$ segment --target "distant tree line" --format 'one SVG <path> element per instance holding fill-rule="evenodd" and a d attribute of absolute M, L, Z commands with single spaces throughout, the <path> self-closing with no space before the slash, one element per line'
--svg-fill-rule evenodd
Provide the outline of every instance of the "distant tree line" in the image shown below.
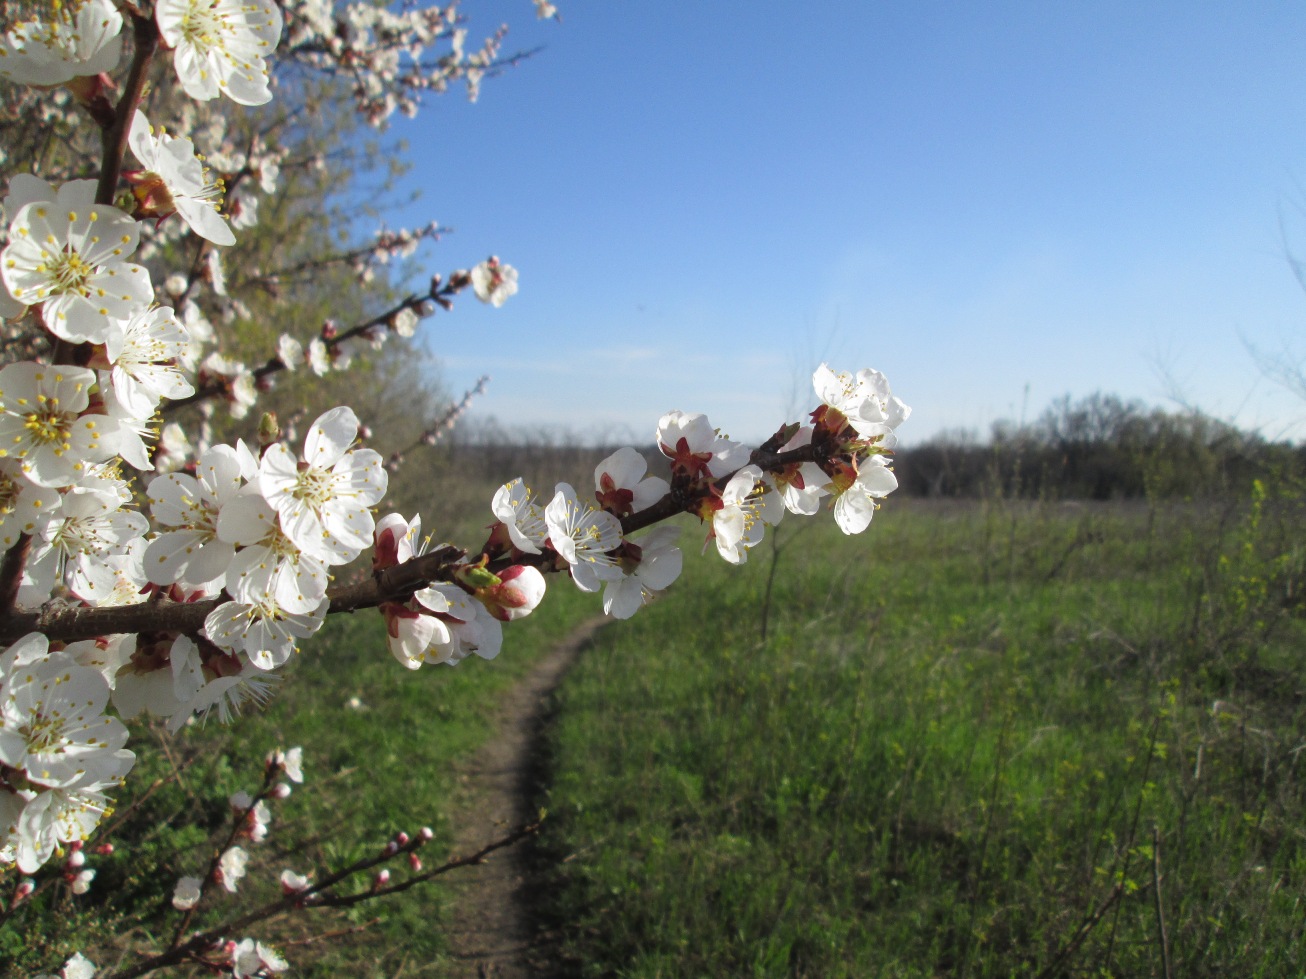
<path fill-rule="evenodd" d="M 1146 497 L 1194 497 L 1245 489 L 1257 478 L 1297 478 L 1306 472 L 1306 446 L 1268 440 L 1197 412 L 1171 412 L 1097 392 L 1076 401 L 1065 395 L 1051 404 L 1033 424 L 1019 425 L 1006 419 L 995 423 L 986 442 L 971 430 L 944 432 L 923 444 L 902 449 L 896 454 L 895 467 L 903 491 L 916 496 L 949 497 L 1003 496 L 1037 498 L 1111 499 Z"/>

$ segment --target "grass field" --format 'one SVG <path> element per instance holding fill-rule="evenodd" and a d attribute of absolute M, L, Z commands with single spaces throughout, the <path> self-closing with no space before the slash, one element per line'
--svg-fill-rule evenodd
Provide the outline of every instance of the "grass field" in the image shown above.
<path fill-rule="evenodd" d="M 576 973 L 589 976 L 1194 976 L 1289 977 L 1306 973 L 1306 811 L 1302 512 L 1299 502 L 1258 496 L 1253 501 L 1168 506 L 890 503 L 863 539 L 846 540 L 831 526 L 782 524 L 778 553 L 762 545 L 742 573 L 712 558 L 692 559 L 672 594 L 629 622 L 608 628 L 563 686 L 555 741 L 548 844 L 557 863 L 553 921 L 565 932 Z"/>
<path fill-rule="evenodd" d="M 667 596 L 629 621 L 606 626 L 559 692 L 544 847 L 553 898 L 541 911 L 563 937 L 569 976 L 831 976 L 1299 976 L 1306 972 L 1306 792 L 1303 788 L 1306 517 L 1298 497 L 1259 493 L 1249 500 L 1165 505 L 891 502 L 863 537 L 846 539 L 827 521 L 786 521 L 741 570 L 695 552 L 703 529 L 686 521 L 686 573 Z M 542 611 L 510 627 L 500 659 L 408 673 L 386 654 L 378 615 L 340 616 L 294 665 L 273 706 L 225 731 L 214 724 L 173 739 L 137 726 L 139 766 L 121 799 L 113 856 L 92 858 L 100 876 L 85 899 L 48 892 L 0 927 L 0 958 L 14 975 L 30 975 L 80 947 L 102 967 L 168 937 L 178 918 L 167 902 L 177 876 L 196 873 L 229 819 L 226 795 L 255 787 L 266 751 L 303 744 L 307 783 L 274 809 L 273 835 L 251 850 L 251 870 L 237 898 L 192 923 L 201 928 L 275 893 L 279 870 L 336 867 L 380 847 L 398 829 L 436 828 L 428 865 L 447 849 L 458 798 L 458 766 L 486 737 L 496 695 L 598 605 L 558 578 Z M 303 917 L 260 931 L 307 976 L 441 976 L 451 891 L 436 884 L 350 910 Z"/>

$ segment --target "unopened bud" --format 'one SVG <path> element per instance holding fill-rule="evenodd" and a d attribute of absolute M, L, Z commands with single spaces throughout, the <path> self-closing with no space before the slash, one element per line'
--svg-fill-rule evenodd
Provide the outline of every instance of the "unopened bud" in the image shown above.
<path fill-rule="evenodd" d="M 430 283 L 430 293 L 433 295 L 439 292 L 443 282 L 443 277 L 437 273 L 431 276 Z"/>
<path fill-rule="evenodd" d="M 373 883 L 373 890 L 378 890 L 388 884 L 391 878 L 389 869 L 383 869 L 375 875 Z"/>
<path fill-rule="evenodd" d="M 281 436 L 281 431 L 276 414 L 272 412 L 265 412 L 261 416 L 258 427 L 258 443 L 261 449 L 278 441 Z"/>
<path fill-rule="evenodd" d="M 464 566 L 457 569 L 456 576 L 459 581 L 474 589 L 491 588 L 502 584 L 502 580 L 496 575 L 484 568 L 473 566 Z"/>
<path fill-rule="evenodd" d="M 30 897 L 35 888 L 35 881 L 30 878 L 26 878 L 19 883 L 15 890 L 11 903 L 11 907 L 16 907 L 23 901 Z"/>
<path fill-rule="evenodd" d="M 80 868 L 85 865 L 86 859 L 85 855 L 80 849 L 70 853 L 67 862 L 67 866 L 74 869 Z"/>
<path fill-rule="evenodd" d="M 433 830 L 429 827 L 425 826 L 418 832 L 423 842 L 429 842 L 434 836 Z"/>
<path fill-rule="evenodd" d="M 432 301 L 428 299 L 418 304 L 416 311 L 419 316 L 423 318 L 428 318 L 434 315 L 437 309 L 437 305 Z"/>
<path fill-rule="evenodd" d="M 321 329 L 321 338 L 324 340 L 333 340 L 338 334 L 338 326 L 335 321 L 329 319 L 323 322 Z"/>
<path fill-rule="evenodd" d="M 419 856 L 415 853 L 409 853 L 409 860 L 410 868 L 415 872 L 422 870 L 422 862 Z"/>
<path fill-rule="evenodd" d="M 285 783 L 279 783 L 271 789 L 270 794 L 274 799 L 283 800 L 290 796 L 292 792 L 291 786 Z"/>
<path fill-rule="evenodd" d="M 105 856 L 112 854 L 114 851 L 114 845 L 110 843 L 104 843 L 98 845 L 94 848 L 94 852 L 98 855 Z"/>
<path fill-rule="evenodd" d="M 399 847 L 397 843 L 392 840 L 386 844 L 383 850 L 383 855 L 387 857 L 395 855 L 398 851 Z"/>
<path fill-rule="evenodd" d="M 357 436 L 360 441 L 365 441 L 371 438 L 373 433 L 371 428 L 364 424 L 360 424 L 357 431 Z"/>
<path fill-rule="evenodd" d="M 410 837 L 405 831 L 401 831 L 396 834 L 395 841 L 400 847 L 407 845 L 410 840 Z"/>

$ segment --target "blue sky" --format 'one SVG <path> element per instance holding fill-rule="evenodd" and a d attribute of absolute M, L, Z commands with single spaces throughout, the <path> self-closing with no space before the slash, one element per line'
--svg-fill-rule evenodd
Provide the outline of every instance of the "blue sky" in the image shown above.
<path fill-rule="evenodd" d="M 422 191 L 404 223 L 436 219 L 457 230 L 424 257 L 442 271 L 497 253 L 520 270 L 521 292 L 497 311 L 468 300 L 429 324 L 428 339 L 455 394 L 485 371 L 494 378 L 476 413 L 510 424 L 562 425 L 582 434 L 647 440 L 660 413 L 673 408 L 703 411 L 733 438 L 760 439 L 812 401 L 806 377 L 823 358 L 839 368 L 879 367 L 915 412 L 901 433 L 906 441 L 1039 411 L 1056 396 L 1100 390 L 1172 406 L 1171 396 L 1272 437 L 1306 438 L 1306 404 L 1260 377 L 1247 347 L 1306 355 L 1306 296 L 1289 271 L 1286 248 L 1306 249 L 1306 7 L 1281 3 L 957 3 L 832 0 L 813 4 L 559 0 L 563 22 L 535 22 L 529 2 L 465 3 L 473 39 L 508 20 L 508 49 L 545 47 L 525 64 L 486 84 L 477 105 L 448 94 L 394 131 L 410 141 L 414 166 L 406 185 Z"/>

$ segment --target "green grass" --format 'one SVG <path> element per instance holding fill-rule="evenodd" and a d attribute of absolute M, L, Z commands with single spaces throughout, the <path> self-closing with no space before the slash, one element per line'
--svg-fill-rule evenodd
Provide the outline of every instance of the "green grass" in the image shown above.
<path fill-rule="evenodd" d="M 211 722 L 170 737 L 157 728 L 135 725 L 132 742 L 140 761 L 118 800 L 120 814 L 131 810 L 120 831 L 96 835 L 91 843 L 114 842 L 112 857 L 90 857 L 99 874 L 87 897 L 73 899 L 60 888 L 45 892 L 0 928 L 0 974 L 28 975 L 58 966 L 78 948 L 101 967 L 134 961 L 131 956 L 165 944 L 180 916 L 169 907 L 173 884 L 181 876 L 201 874 L 220 834 L 231 825 L 226 799 L 238 789 L 257 790 L 266 753 L 277 747 L 304 746 L 305 782 L 284 802 L 273 802 L 272 834 L 262 844 L 243 843 L 251 857 L 250 869 L 236 896 L 223 896 L 192 923 L 192 929 L 209 927 L 276 896 L 282 868 L 323 873 L 380 850 L 395 832 L 431 825 L 437 836 L 421 855 L 429 868 L 448 854 L 459 797 L 459 765 L 487 738 L 498 694 L 583 618 L 595 613 L 593 600 L 560 578 L 552 581 L 550 599 L 537 614 L 506 627 L 504 652 L 491 663 L 473 657 L 454 668 L 434 666 L 412 673 L 395 662 L 386 649 L 382 618 L 374 612 L 332 617 L 304 654 L 288 666 L 277 697 L 268 710 L 247 715 L 228 729 Z M 438 881 L 400 895 L 360 905 L 347 912 L 314 912 L 247 931 L 283 951 L 298 976 L 440 975 L 451 899 Z M 151 783 L 171 776 L 181 766 L 181 776 L 150 795 Z M 507 830 L 486 825 L 486 840 Z M 371 879 L 362 879 L 346 891 L 366 889 Z M 307 941 L 325 932 L 338 933 L 334 939 Z M 406 867 L 393 870 L 396 882 L 407 874 Z"/>
<path fill-rule="evenodd" d="M 1172 976 L 1300 976 L 1306 969 L 1302 662 L 1306 523 L 1297 497 L 1262 494 L 1252 501 L 1174 505 L 937 505 L 893 500 L 863 538 L 846 539 L 825 521 L 786 521 L 741 570 L 693 553 L 701 527 L 688 521 L 686 573 L 667 596 L 626 623 L 610 625 L 563 686 L 554 740 L 546 849 L 554 861 L 550 915 L 576 974 L 598 976 L 1164 976 L 1159 923 L 1165 923 Z M 291 668 L 273 707 L 225 730 L 213 724 L 171 738 L 138 725 L 133 739 L 142 760 L 118 803 L 132 818 L 108 835 L 118 852 L 90 860 L 100 873 L 90 895 L 75 900 L 53 887 L 0 927 L 0 974 L 28 975 L 56 966 L 77 947 L 105 967 L 167 940 L 178 918 L 167 902 L 177 876 L 198 873 L 228 819 L 226 796 L 257 785 L 264 755 L 274 747 L 305 746 L 307 782 L 282 804 L 238 894 L 194 922 L 203 928 L 272 894 L 282 867 L 323 872 L 378 849 L 396 830 L 436 829 L 428 867 L 447 850 L 459 809 L 459 766 L 488 734 L 497 695 L 598 604 L 558 578 L 540 612 L 509 627 L 500 659 L 409 673 L 388 657 L 375 613 L 336 617 Z M 298 975 L 443 975 L 450 895 L 438 882 L 394 898 L 249 930 L 286 953 Z M 1161 912 L 1156 905 L 1154 838 L 1159 840 Z"/>
<path fill-rule="evenodd" d="M 629 622 L 606 630 L 563 687 L 555 745 L 549 846 L 558 862 L 553 915 L 578 973 L 597 976 L 1162 976 L 1161 922 L 1173 976 L 1298 976 L 1306 969 L 1303 738 L 1302 514 L 1293 499 L 1240 507 L 937 506 L 893 501 L 862 539 L 845 540 L 830 526 L 783 525 L 765 642 L 761 639 L 769 544 L 742 571 L 692 557 L 673 593 Z M 1159 860 L 1160 913 L 1153 874 Z"/>

